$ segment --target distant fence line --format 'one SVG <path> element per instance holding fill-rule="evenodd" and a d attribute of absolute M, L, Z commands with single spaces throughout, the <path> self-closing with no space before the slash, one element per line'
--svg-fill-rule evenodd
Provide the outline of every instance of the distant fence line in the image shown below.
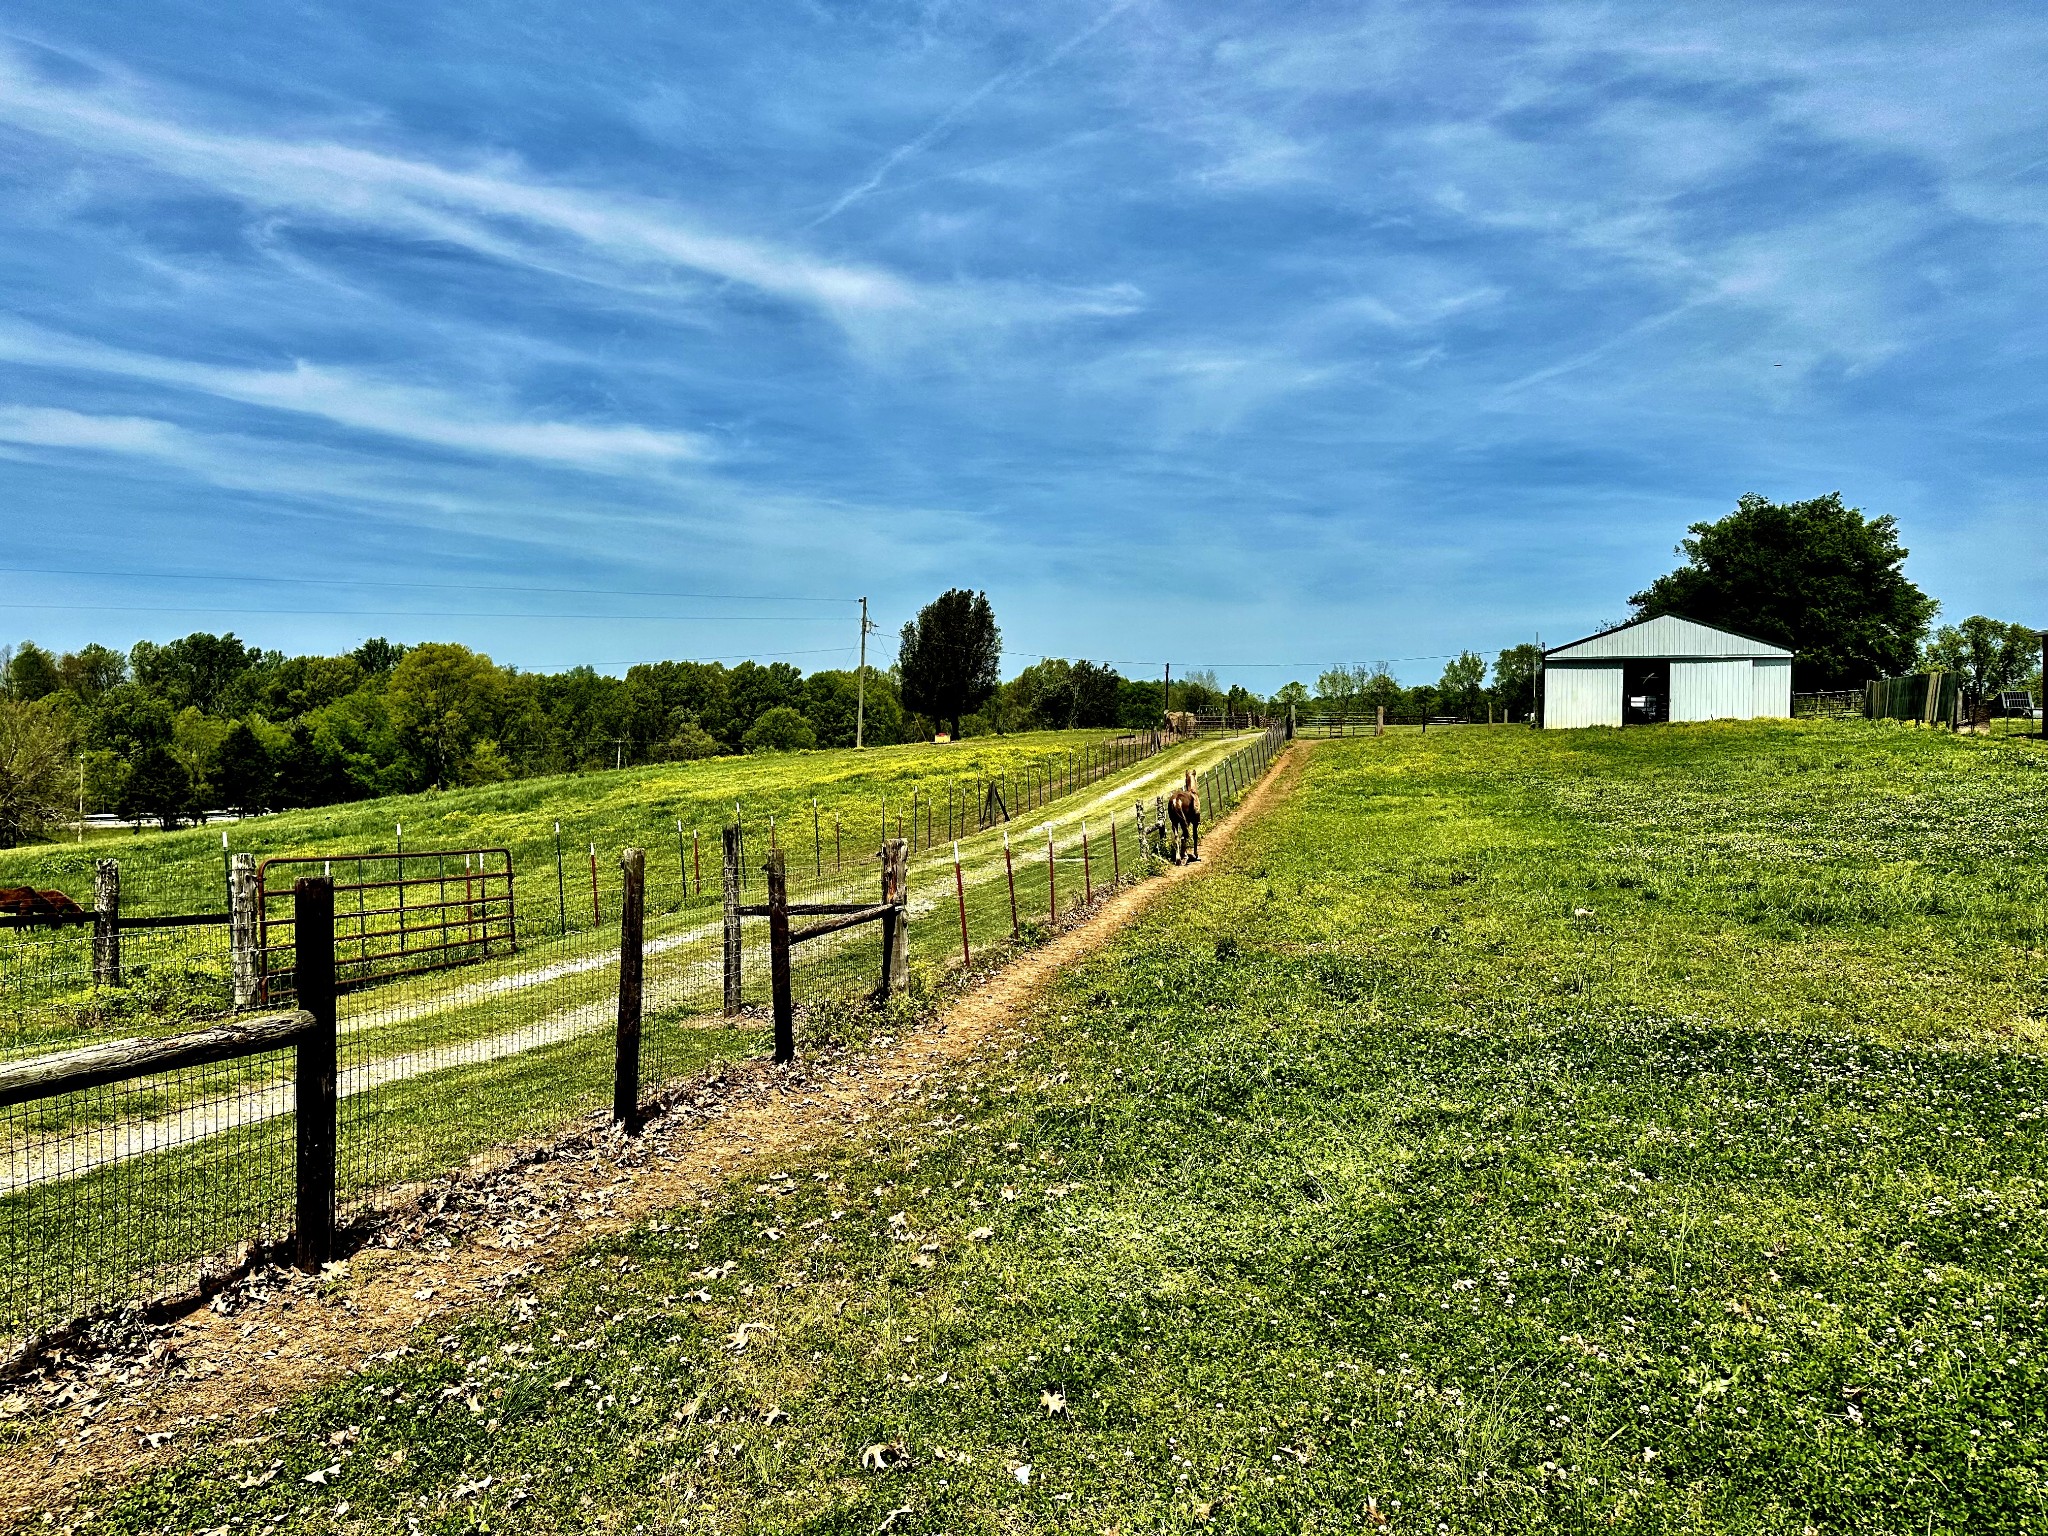
<path fill-rule="evenodd" d="M 267 927 L 248 919 L 199 931 L 234 937 L 221 993 L 249 1000 L 241 964 L 253 932 L 272 1019 L 232 1018 L 183 1034 L 114 1041 L 0 1065 L 0 1356 L 111 1307 L 191 1292 L 268 1253 L 316 1263 L 334 1251 L 336 1225 L 379 1206 L 405 1183 L 436 1176 L 488 1147 L 555 1133 L 582 1117 L 629 1128 L 710 1064 L 772 1045 L 779 1060 L 794 1054 L 800 1010 L 897 992 L 922 969 L 961 965 L 1150 872 L 1165 839 L 1164 792 L 1177 772 L 1137 775 L 1127 788 L 1041 807 L 1047 816 L 976 829 L 914 857 L 907 839 L 863 837 L 857 854 L 827 866 L 779 843 L 751 851 L 738 825 L 720 828 L 709 872 L 654 889 L 655 849 L 611 849 L 602 860 L 620 871 L 598 928 L 574 927 L 501 948 L 469 930 L 486 902 L 475 867 L 449 872 L 443 894 L 407 885 L 406 924 L 461 924 L 452 968 L 420 971 L 386 936 L 400 916 L 392 882 L 339 856 L 289 869 L 289 890 L 239 861 L 240 890 L 291 902 Z M 1227 751 L 1188 745 L 1206 817 L 1219 818 L 1251 792 L 1286 742 L 1277 725 Z M 1106 752 L 1077 761 L 1065 782 L 1080 790 L 1102 764 L 1139 758 Z M 395 948 L 397 976 L 357 963 Z M 880 964 L 860 925 L 872 920 L 885 929 Z M 764 890 L 765 901 L 742 898 L 743 883 Z M 408 861 L 451 857 L 420 849 Z"/>

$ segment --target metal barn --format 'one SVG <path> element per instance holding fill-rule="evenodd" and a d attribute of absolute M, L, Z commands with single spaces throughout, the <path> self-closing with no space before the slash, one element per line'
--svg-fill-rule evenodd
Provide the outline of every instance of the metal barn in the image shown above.
<path fill-rule="evenodd" d="M 1789 718 L 1791 711 L 1791 650 L 1669 614 L 1627 624 L 1544 652 L 1542 676 L 1542 722 L 1545 729 L 1723 719 Z"/>

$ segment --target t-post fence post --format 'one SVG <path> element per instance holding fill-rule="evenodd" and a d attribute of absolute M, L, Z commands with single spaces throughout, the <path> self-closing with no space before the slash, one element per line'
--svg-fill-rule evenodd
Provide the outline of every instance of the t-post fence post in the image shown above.
<path fill-rule="evenodd" d="M 723 1007 L 726 1017 L 736 1016 L 741 1010 L 742 954 L 739 908 L 740 900 L 740 830 L 736 823 L 723 828 L 723 884 L 724 906 L 723 929 Z"/>
<path fill-rule="evenodd" d="M 316 1272 L 333 1258 L 337 1147 L 337 989 L 332 878 L 308 876 L 296 880 L 293 893 L 293 981 L 298 1007 L 312 1017 L 312 1023 L 296 1047 L 294 1095 L 295 1140 L 295 1262 L 302 1271 Z"/>
<path fill-rule="evenodd" d="M 784 851 L 778 847 L 770 850 L 766 866 L 774 1039 L 774 1062 L 787 1065 L 794 1060 L 793 998 L 791 972 L 791 948 Z"/>
<path fill-rule="evenodd" d="M 566 894 L 565 871 L 561 838 L 561 823 L 557 819 L 554 823 L 554 837 L 558 879 L 558 933 L 566 934 Z"/>
<path fill-rule="evenodd" d="M 640 1101 L 640 1064 L 643 1006 L 645 851 L 635 846 L 621 851 L 622 888 L 620 910 L 619 990 L 616 1018 L 613 1119 L 627 1134 L 637 1135 L 641 1128 Z"/>

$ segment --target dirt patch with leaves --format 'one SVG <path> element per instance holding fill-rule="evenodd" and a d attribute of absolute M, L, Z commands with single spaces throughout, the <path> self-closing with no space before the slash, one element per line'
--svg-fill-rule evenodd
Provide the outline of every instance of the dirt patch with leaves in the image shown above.
<path fill-rule="evenodd" d="M 838 1048 L 782 1069 L 765 1061 L 714 1069 L 680 1091 L 636 1138 L 592 1118 L 551 1141 L 479 1157 L 457 1175 L 405 1192 L 368 1227 L 360 1248 L 315 1275 L 270 1265 L 243 1275 L 186 1315 L 156 1319 L 138 1309 L 101 1320 L 0 1388 L 0 1522 L 12 1527 L 70 1505 L 75 1490 L 151 1469 L 201 1443 L 255 1446 L 284 1403 L 323 1382 L 407 1352 L 414 1332 L 524 1289 L 586 1245 L 667 1208 L 708 1200 L 723 1181 L 849 1134 L 891 1107 L 921 1099 L 934 1075 L 1008 1035 L 1049 979 L 1090 952 L 1203 865 L 1172 866 L 1074 913 L 1047 942 L 990 969 L 953 976 L 956 995 L 926 1016 L 859 1049 Z M 1292 782 L 1299 756 L 1291 751 L 1207 841 L 1221 852 L 1244 817 Z"/>

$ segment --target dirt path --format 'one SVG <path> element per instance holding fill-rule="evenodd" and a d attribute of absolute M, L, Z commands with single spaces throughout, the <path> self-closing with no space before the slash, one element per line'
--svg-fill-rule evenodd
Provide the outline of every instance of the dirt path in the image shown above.
<path fill-rule="evenodd" d="M 0 1392 L 0 1431 L 19 1437 L 0 1451 L 0 1523 L 12 1528 L 70 1504 L 74 1488 L 162 1465 L 203 1441 L 259 1435 L 284 1404 L 318 1384 L 407 1347 L 415 1328 L 519 1292 L 591 1239 L 622 1230 L 652 1212 L 705 1198 L 734 1173 L 750 1177 L 842 1137 L 896 1103 L 921 1097 L 930 1078 L 986 1046 L 1013 1039 L 1042 988 L 1206 865 L 1189 865 L 1121 891 L 1074 926 L 959 997 L 933 1022 L 868 1054 L 778 1070 L 763 1061 L 721 1071 L 631 1141 L 606 1128 L 503 1157 L 431 1186 L 417 1209 L 399 1215 L 364 1249 L 319 1278 L 268 1271 L 185 1318 L 131 1332 L 124 1347 L 58 1365 Z M 1247 818 L 1293 783 L 1302 754 L 1289 748 L 1236 812 L 1205 836 L 1205 853 L 1223 853 Z"/>

